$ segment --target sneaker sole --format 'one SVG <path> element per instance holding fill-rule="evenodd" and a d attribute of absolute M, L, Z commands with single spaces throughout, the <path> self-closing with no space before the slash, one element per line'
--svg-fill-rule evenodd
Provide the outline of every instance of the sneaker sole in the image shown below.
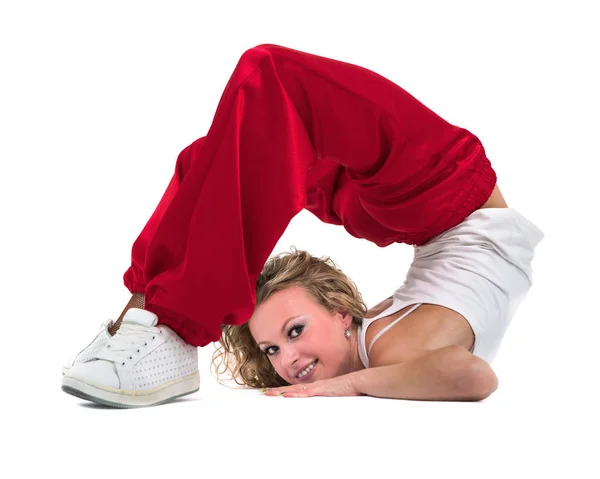
<path fill-rule="evenodd" d="M 61 389 L 68 394 L 103 405 L 120 408 L 130 408 L 154 406 L 162 404 L 183 396 L 198 392 L 200 384 L 199 371 L 159 387 L 146 391 L 129 391 L 103 387 L 89 383 L 70 377 L 63 377 Z"/>

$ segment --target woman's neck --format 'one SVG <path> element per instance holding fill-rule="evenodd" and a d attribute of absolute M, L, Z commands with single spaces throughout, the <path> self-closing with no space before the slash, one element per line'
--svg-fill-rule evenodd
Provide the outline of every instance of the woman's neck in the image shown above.
<path fill-rule="evenodd" d="M 360 358 L 358 344 L 358 336 L 359 332 L 358 327 L 353 324 L 351 327 L 350 345 L 350 349 L 351 355 L 349 368 L 348 373 L 366 369 L 362 362 Z"/>

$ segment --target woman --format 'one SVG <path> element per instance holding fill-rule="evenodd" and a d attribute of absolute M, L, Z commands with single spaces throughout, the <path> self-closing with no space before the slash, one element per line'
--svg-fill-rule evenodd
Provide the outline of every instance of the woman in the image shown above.
<path fill-rule="evenodd" d="M 132 247 L 132 262 L 123 279 L 133 296 L 116 323 L 105 322 L 97 338 L 64 369 L 63 390 L 79 397 L 123 408 L 156 404 L 199 390 L 196 347 L 221 340 L 226 364 L 249 387 L 284 386 L 266 394 L 368 395 L 422 399 L 482 399 L 497 387 L 489 362 L 514 311 L 530 286 L 533 250 L 544 234 L 505 202 L 496 184 L 496 175 L 476 135 L 448 123 L 394 83 L 366 68 L 275 45 L 260 45 L 243 53 L 224 91 L 208 133 L 180 152 L 174 175 L 156 209 Z M 353 283 L 334 267 L 303 253 L 264 264 L 292 218 L 305 207 L 324 222 L 343 226 L 351 234 L 384 247 L 395 242 L 413 244 L 416 256 L 403 287 L 368 313 Z M 281 331 L 291 313 L 305 315 L 305 333 Z M 374 349 L 363 352 L 365 340 Z"/>

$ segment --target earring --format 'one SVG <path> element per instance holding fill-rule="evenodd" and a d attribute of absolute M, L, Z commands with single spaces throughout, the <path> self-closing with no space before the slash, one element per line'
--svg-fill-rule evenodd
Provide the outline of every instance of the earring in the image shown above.
<path fill-rule="evenodd" d="M 351 335 L 351 331 L 348 329 L 346 329 L 344 334 L 346 338 L 349 338 Z"/>

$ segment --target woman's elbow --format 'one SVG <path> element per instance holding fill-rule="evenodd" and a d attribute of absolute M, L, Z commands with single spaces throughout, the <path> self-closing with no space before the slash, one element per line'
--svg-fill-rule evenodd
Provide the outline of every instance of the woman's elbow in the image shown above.
<path fill-rule="evenodd" d="M 498 379 L 491 367 L 487 362 L 480 358 L 473 356 L 471 361 L 472 363 L 467 369 L 465 373 L 464 387 L 466 388 L 466 393 L 471 397 L 473 401 L 477 401 L 485 399 L 498 389 Z"/>
<path fill-rule="evenodd" d="M 454 369 L 453 374 L 448 374 L 446 377 L 452 381 L 452 387 L 464 400 L 471 401 L 477 401 L 482 400 L 488 397 L 498 389 L 498 379 L 491 367 L 486 361 L 464 350 L 462 351 L 456 351 L 454 356 L 457 360 L 453 362 Z"/>

